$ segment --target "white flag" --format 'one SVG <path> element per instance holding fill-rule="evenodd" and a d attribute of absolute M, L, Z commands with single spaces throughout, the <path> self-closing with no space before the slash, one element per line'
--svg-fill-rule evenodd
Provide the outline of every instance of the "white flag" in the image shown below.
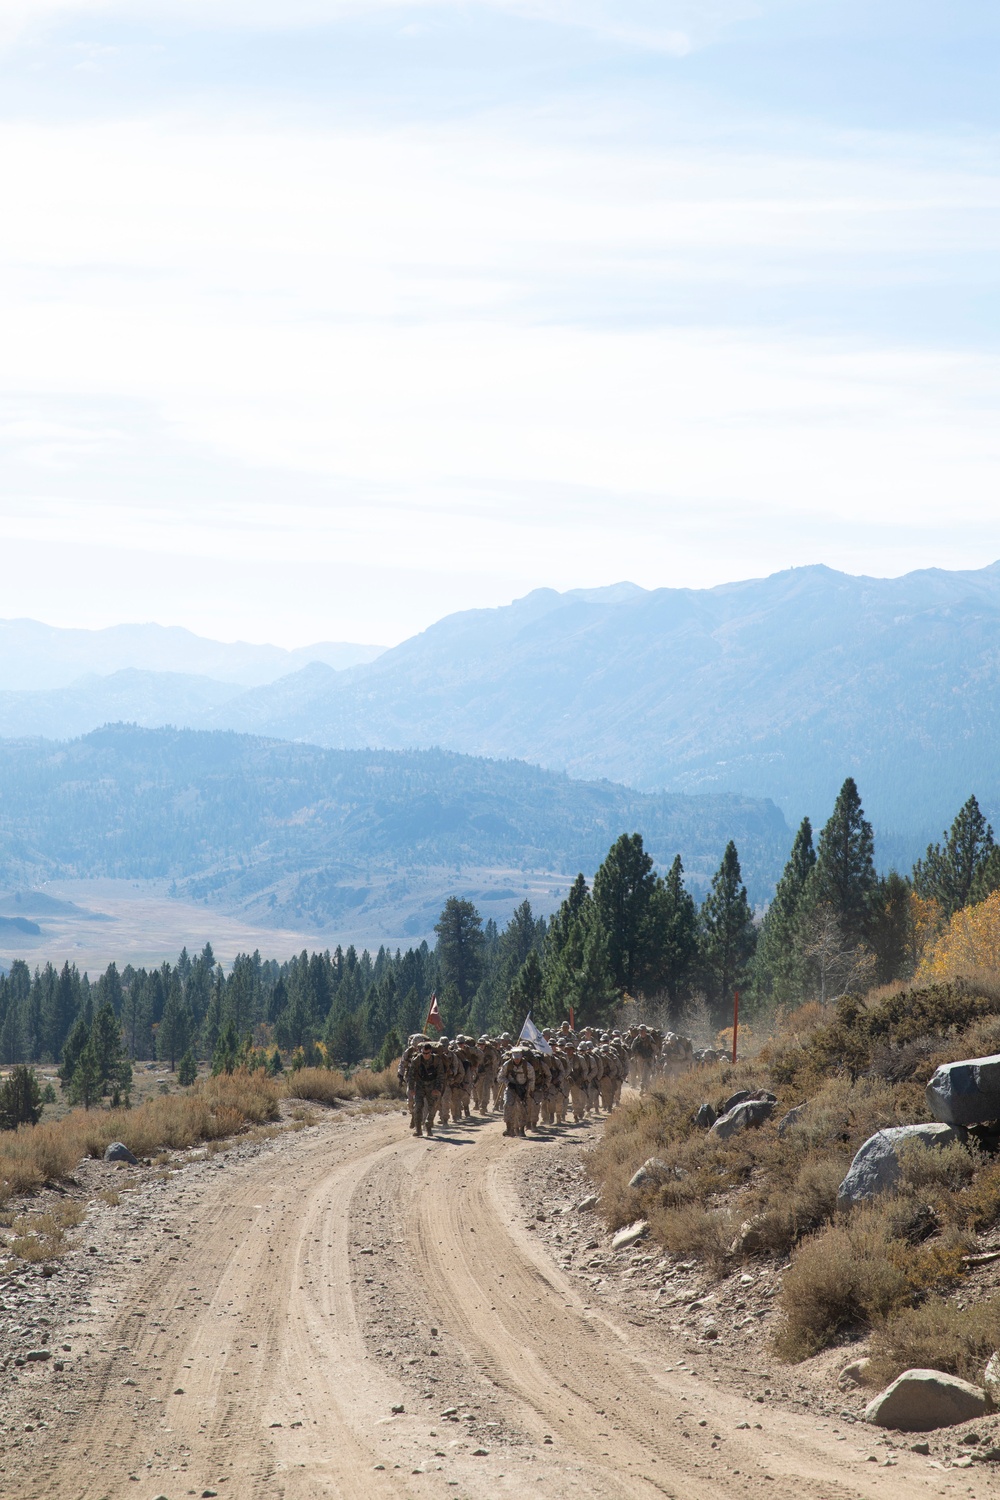
<path fill-rule="evenodd" d="M 519 1040 L 535 1048 L 544 1055 L 553 1055 L 551 1046 L 541 1032 L 533 1022 L 529 1013 L 522 1028 Z"/>

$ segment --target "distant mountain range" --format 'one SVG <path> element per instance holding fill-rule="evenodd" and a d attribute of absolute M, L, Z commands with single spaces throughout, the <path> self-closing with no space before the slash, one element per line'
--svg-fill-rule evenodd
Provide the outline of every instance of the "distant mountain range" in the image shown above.
<path fill-rule="evenodd" d="M 729 838 L 736 838 L 751 899 L 765 901 L 787 855 L 791 834 L 776 806 L 765 801 L 728 796 L 648 795 L 604 782 L 585 782 L 514 761 L 489 761 L 441 751 L 336 751 L 221 732 L 151 730 L 114 725 L 65 745 L 23 740 L 0 742 L 0 890 L 24 891 L 52 877 L 171 878 L 182 893 L 275 924 L 328 930 L 347 914 L 378 918 L 387 935 L 429 937 L 447 894 L 505 902 L 507 913 L 523 896 L 529 872 L 542 872 L 560 895 L 579 869 L 591 875 L 619 834 L 638 830 L 662 866 L 680 852 L 696 890 L 704 890 Z M 37 894 L 0 900 L 4 921 L 44 920 L 54 903 Z"/>
<path fill-rule="evenodd" d="M 97 630 L 55 628 L 29 619 L 0 620 L 0 691 L 42 691 L 78 685 L 80 679 L 94 679 L 128 671 L 144 674 L 179 674 L 217 679 L 223 695 L 216 693 L 215 701 L 223 701 L 225 684 L 246 687 L 262 685 L 318 661 L 338 670 L 374 660 L 383 647 L 325 641 L 293 650 L 266 644 L 222 643 L 195 635 L 186 629 L 149 624 L 125 624 Z M 132 679 L 138 694 L 144 691 L 142 683 Z"/>
<path fill-rule="evenodd" d="M 856 776 L 868 814 L 882 833 L 882 855 L 906 864 L 942 829 L 973 790 L 1000 827 L 1000 564 L 972 572 L 923 571 L 888 580 L 853 577 L 817 565 L 707 590 L 643 590 L 630 584 L 564 594 L 542 589 L 504 608 L 457 613 L 372 660 L 350 666 L 318 659 L 238 692 L 231 672 L 225 681 L 142 670 L 76 683 L 57 692 L 0 694 L 0 734 L 66 737 L 112 719 L 218 728 L 341 748 L 445 748 L 478 756 L 515 757 L 581 778 L 605 777 L 640 789 L 771 798 L 793 824 L 806 812 L 822 822 L 846 774 Z"/>

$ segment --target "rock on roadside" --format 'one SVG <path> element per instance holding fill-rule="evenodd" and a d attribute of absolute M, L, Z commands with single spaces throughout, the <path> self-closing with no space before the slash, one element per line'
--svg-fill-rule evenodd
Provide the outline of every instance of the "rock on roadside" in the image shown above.
<path fill-rule="evenodd" d="M 937 1121 L 952 1125 L 971 1125 L 1000 1120 L 1000 1054 L 960 1061 L 939 1066 L 926 1087 L 927 1108 Z"/>
<path fill-rule="evenodd" d="M 857 1152 L 848 1171 L 838 1189 L 837 1207 L 845 1208 L 874 1197 L 894 1187 L 900 1176 L 898 1148 L 908 1141 L 915 1141 L 928 1147 L 939 1147 L 962 1138 L 962 1131 L 941 1122 L 885 1128 L 868 1139 Z"/>
<path fill-rule="evenodd" d="M 924 1369 L 912 1369 L 904 1372 L 867 1405 L 864 1415 L 865 1420 L 875 1425 L 900 1431 L 926 1431 L 955 1425 L 982 1417 L 987 1410 L 987 1399 L 984 1391 L 979 1387 L 946 1373 Z"/>
<path fill-rule="evenodd" d="M 133 1165 L 138 1165 L 138 1160 L 124 1143 L 116 1141 L 108 1145 L 104 1154 L 104 1161 L 109 1162 L 123 1162 Z"/>
<path fill-rule="evenodd" d="M 807 1104 L 801 1104 L 789 1110 L 779 1121 L 777 1127 L 777 1135 L 782 1138 L 799 1124 L 806 1109 Z"/>
<path fill-rule="evenodd" d="M 613 1237 L 611 1241 L 611 1250 L 617 1250 L 629 1247 L 645 1235 L 649 1226 L 647 1220 L 640 1220 L 619 1230 Z"/>
<path fill-rule="evenodd" d="M 710 1129 L 709 1135 L 719 1139 L 727 1139 L 747 1129 L 757 1128 L 770 1118 L 774 1111 L 776 1102 L 773 1098 L 747 1100 L 739 1104 L 718 1119 Z"/>
<path fill-rule="evenodd" d="M 636 1188 L 653 1183 L 661 1182 L 672 1175 L 672 1170 L 666 1162 L 659 1158 L 651 1157 L 644 1162 L 629 1181 L 629 1187 Z"/>
<path fill-rule="evenodd" d="M 994 1410 L 1000 1410 L 1000 1353 L 994 1353 L 986 1364 L 983 1381 L 989 1403 Z"/>

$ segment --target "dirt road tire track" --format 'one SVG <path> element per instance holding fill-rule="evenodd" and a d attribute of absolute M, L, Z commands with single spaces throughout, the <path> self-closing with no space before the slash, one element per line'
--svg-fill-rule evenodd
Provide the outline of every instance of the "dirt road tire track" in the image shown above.
<path fill-rule="evenodd" d="M 159 1234 L 127 1285 L 115 1286 L 120 1309 L 108 1322 L 105 1360 L 91 1382 L 89 1403 L 54 1433 L 46 1470 L 4 1489 L 12 1500 L 172 1500 L 210 1488 L 231 1500 L 378 1500 L 378 1496 L 567 1496 L 621 1500 L 666 1496 L 679 1500 L 786 1500 L 897 1500 L 942 1489 L 916 1459 L 876 1474 L 862 1462 L 865 1433 L 845 1445 L 794 1414 L 763 1409 L 742 1394 L 663 1368 L 671 1354 L 661 1335 L 621 1326 L 585 1300 L 521 1225 L 516 1187 L 523 1156 L 546 1145 L 505 1140 L 496 1122 L 452 1130 L 450 1139 L 414 1140 L 398 1113 L 345 1120 L 334 1116 L 249 1161 L 206 1172 L 178 1200 L 181 1241 Z M 404 1295 L 440 1324 L 477 1378 L 490 1383 L 507 1421 L 525 1440 L 479 1455 L 432 1432 L 437 1406 L 421 1404 L 398 1373 L 375 1360 L 364 1335 L 358 1280 L 380 1263 Z M 391 1207 L 393 1233 L 352 1266 L 352 1232 L 374 1201 Z"/>

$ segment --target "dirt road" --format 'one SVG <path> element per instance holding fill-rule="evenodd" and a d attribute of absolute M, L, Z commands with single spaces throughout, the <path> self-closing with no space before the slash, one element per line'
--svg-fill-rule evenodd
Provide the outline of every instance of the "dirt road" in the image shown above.
<path fill-rule="evenodd" d="M 527 1156 L 547 1143 L 505 1141 L 498 1123 L 464 1125 L 432 1141 L 415 1140 L 396 1113 L 331 1117 L 247 1161 L 210 1164 L 178 1190 L 167 1218 L 150 1222 L 133 1266 L 117 1275 L 102 1312 L 102 1341 L 74 1407 L 54 1418 L 28 1472 L 12 1452 L 0 1488 L 16 1500 L 140 1500 L 216 1493 L 230 1500 L 468 1496 L 723 1500 L 762 1496 L 816 1500 L 989 1491 L 982 1473 L 929 1471 L 925 1462 L 904 1451 L 893 1468 L 871 1464 L 872 1434 L 854 1429 L 847 1438 L 796 1414 L 760 1406 L 750 1394 L 676 1370 L 662 1334 L 620 1325 L 586 1300 L 529 1233 L 516 1191 Z"/>

